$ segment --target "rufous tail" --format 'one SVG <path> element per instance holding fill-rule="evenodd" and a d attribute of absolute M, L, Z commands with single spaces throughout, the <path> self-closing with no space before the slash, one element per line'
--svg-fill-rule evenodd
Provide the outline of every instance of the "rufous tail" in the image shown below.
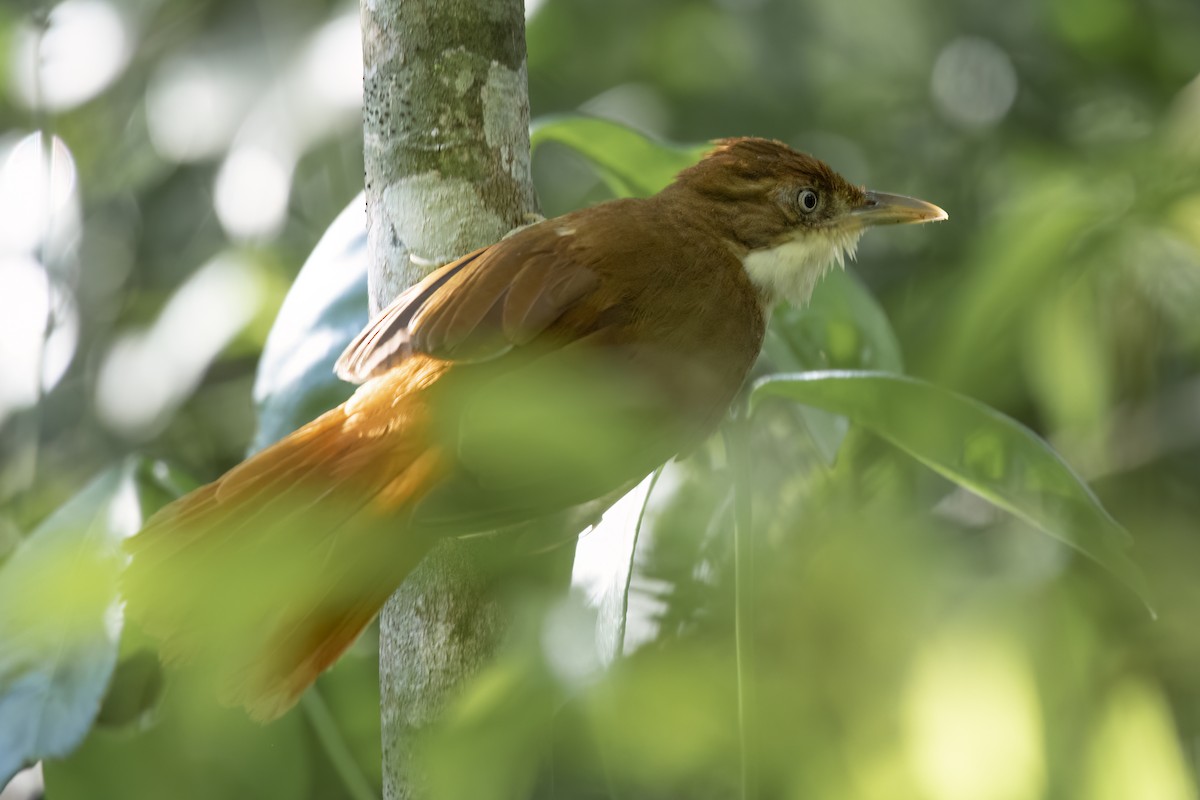
<path fill-rule="evenodd" d="M 293 705 L 301 693 L 355 641 L 389 596 L 430 547 L 431 539 L 406 526 L 406 515 L 445 474 L 446 460 L 429 435 L 427 392 L 446 368 L 445 362 L 419 357 L 363 385 L 350 400 L 240 464 L 222 477 L 161 509 L 127 545 L 131 558 L 122 584 L 130 615 L 159 641 L 164 661 L 198 660 L 213 671 L 225 701 L 245 706 L 255 719 L 273 719 Z"/>

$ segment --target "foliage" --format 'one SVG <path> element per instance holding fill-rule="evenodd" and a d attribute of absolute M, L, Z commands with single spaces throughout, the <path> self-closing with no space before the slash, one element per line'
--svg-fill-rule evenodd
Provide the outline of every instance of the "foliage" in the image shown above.
<path fill-rule="evenodd" d="M 83 739 L 98 712 L 116 662 L 122 612 L 115 593 L 121 564 L 120 541 L 140 528 L 141 516 L 130 468 L 115 469 L 101 476 L 37 528 L 6 561 L 0 574 L 0 683 L 0 781 L 6 782 L 21 766 L 43 757 L 64 757 Z"/>
<path fill-rule="evenodd" d="M 927 197 L 950 211 L 947 225 L 867 236 L 854 273 L 830 275 L 807 311 L 777 309 L 759 376 L 820 370 L 883 370 L 924 379 L 842 377 L 764 382 L 815 406 L 760 402 L 748 431 L 753 520 L 753 760 L 764 795 L 873 798 L 1196 797 L 1197 774 L 1187 755 L 1200 730 L 1197 562 L 1200 467 L 1195 389 L 1200 360 L 1200 10 L 1186 4 L 1113 0 L 957 4 L 758 0 L 581 3 L 547 0 L 528 27 L 536 180 L 548 215 L 616 194 L 648 193 L 696 153 L 603 121 L 614 120 L 682 142 L 737 134 L 773 135 L 812 152 L 868 186 Z M 53 676 L 78 681 L 79 696 L 18 759 L 61 755 L 97 722 L 74 755 L 45 764 L 50 795 L 360 797 L 379 781 L 378 700 L 370 635 L 320 681 L 315 698 L 267 729 L 205 705 L 182 675 L 160 676 L 136 630 L 125 630 L 119 650 L 95 623 L 111 595 L 111 564 L 103 559 L 74 587 L 59 562 L 88 558 L 86 526 L 61 520 L 119 484 L 153 508 L 188 482 L 120 466 L 132 450 L 208 478 L 238 461 L 257 426 L 261 445 L 339 396 L 325 366 L 366 309 L 353 307 L 351 236 L 313 260 L 271 329 L 297 267 L 360 186 L 361 146 L 355 106 L 336 93 L 353 6 L 310 0 L 280 5 L 156 0 L 114 5 L 123 37 L 117 71 L 82 100 L 64 99 L 48 76 L 41 105 L 19 91 L 36 7 L 0 10 L 0 58 L 8 85 L 0 121 L 0 559 L 1 625 L 19 611 L 66 624 L 83 608 L 79 646 L 94 666 Z M 620 602 L 592 608 L 583 585 L 564 600 L 529 592 L 513 599 L 521 620 L 502 659 L 466 691 L 427 751 L 442 797 L 730 797 L 740 762 L 734 644 L 733 485 L 720 439 L 667 468 L 648 499 L 633 565 L 623 657 L 608 667 L 590 639 L 594 615 L 622 615 Z M 1043 527 L 1110 567 L 1123 563 L 1114 520 L 1129 531 L 1161 620 L 1154 623 L 1117 579 L 1034 528 Z M 999 426 L 974 464 L 1003 491 L 926 447 L 969 440 L 973 412 Z M 63 181 L 32 195 L 13 166 L 38 145 L 41 128 Z M 1008 480 L 1014 457 L 1054 467 L 1065 507 L 1038 481 Z M 72 555 L 53 560 L 48 589 L 28 563 L 59 529 Z M 625 586 L 627 557 L 576 565 Z M 0 684 L 0 733 L 13 727 L 11 682 Z M 942 425 L 905 433 L 902 424 L 915 406 Z M 282 217 L 258 217 L 282 186 Z M 940 476 L 886 443 L 888 439 L 932 462 Z M 994 510 L 971 492 L 1002 498 L 1014 515 Z"/>
<path fill-rule="evenodd" d="M 1148 601 L 1144 579 L 1123 551 L 1131 545 L 1130 536 L 1101 507 L 1092 493 L 1051 448 L 1030 430 L 981 404 L 910 378 L 881 372 L 815 371 L 806 373 L 771 375 L 757 381 L 752 398 L 781 397 L 841 414 L 890 441 L 933 470 L 1095 559 Z"/>

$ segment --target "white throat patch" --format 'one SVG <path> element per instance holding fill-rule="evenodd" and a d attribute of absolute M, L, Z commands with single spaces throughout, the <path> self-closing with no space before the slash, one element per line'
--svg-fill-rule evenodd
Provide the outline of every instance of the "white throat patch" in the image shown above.
<path fill-rule="evenodd" d="M 743 257 L 743 265 L 753 283 L 772 298 L 781 298 L 796 306 L 802 306 L 807 303 L 817 282 L 833 264 L 844 267 L 845 257 L 853 259 L 859 238 L 865 231 L 864 226 L 848 229 L 829 228 L 808 230 L 788 241 L 771 249 L 754 251 Z"/>

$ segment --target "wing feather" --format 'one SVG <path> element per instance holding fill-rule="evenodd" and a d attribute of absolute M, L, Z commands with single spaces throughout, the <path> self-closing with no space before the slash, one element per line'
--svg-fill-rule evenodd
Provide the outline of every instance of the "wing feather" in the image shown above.
<path fill-rule="evenodd" d="M 600 277 L 570 249 L 570 241 L 537 225 L 440 268 L 420 283 L 398 296 L 348 347 L 336 364 L 337 375 L 348 381 L 362 382 L 381 374 L 417 353 L 454 361 L 483 361 L 498 357 L 516 346 L 527 344 L 600 287 Z"/>
<path fill-rule="evenodd" d="M 562 269 L 552 255 L 544 254 L 529 259 L 515 276 L 505 296 L 502 321 L 502 329 L 508 340 L 518 345 L 528 343 L 563 313 L 568 308 L 597 288 L 599 284 L 599 276 L 590 269 Z"/>
<path fill-rule="evenodd" d="M 424 280 L 403 292 L 354 339 L 335 363 L 335 373 L 344 380 L 354 383 L 362 383 L 385 372 L 413 355 L 408 329 L 414 317 L 430 299 L 485 250 L 479 249 L 430 273 Z"/>

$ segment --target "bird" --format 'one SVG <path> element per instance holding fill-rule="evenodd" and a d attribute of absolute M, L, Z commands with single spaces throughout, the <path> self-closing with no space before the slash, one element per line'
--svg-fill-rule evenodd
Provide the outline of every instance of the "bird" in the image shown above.
<path fill-rule="evenodd" d="M 128 542 L 123 590 L 130 616 L 154 639 L 165 662 L 207 659 L 223 700 L 266 722 L 279 716 L 352 644 L 419 560 L 442 537 L 489 533 L 611 498 L 665 462 L 700 445 L 729 411 L 759 355 L 771 309 L 780 301 L 804 305 L 824 272 L 851 257 L 869 227 L 947 220 L 947 213 L 930 202 L 855 186 L 823 162 L 777 141 L 749 137 L 723 139 L 655 196 L 613 200 L 531 225 L 441 267 L 396 298 L 349 345 L 334 368 L 340 378 L 359 385 L 350 399 L 153 515 Z"/>

